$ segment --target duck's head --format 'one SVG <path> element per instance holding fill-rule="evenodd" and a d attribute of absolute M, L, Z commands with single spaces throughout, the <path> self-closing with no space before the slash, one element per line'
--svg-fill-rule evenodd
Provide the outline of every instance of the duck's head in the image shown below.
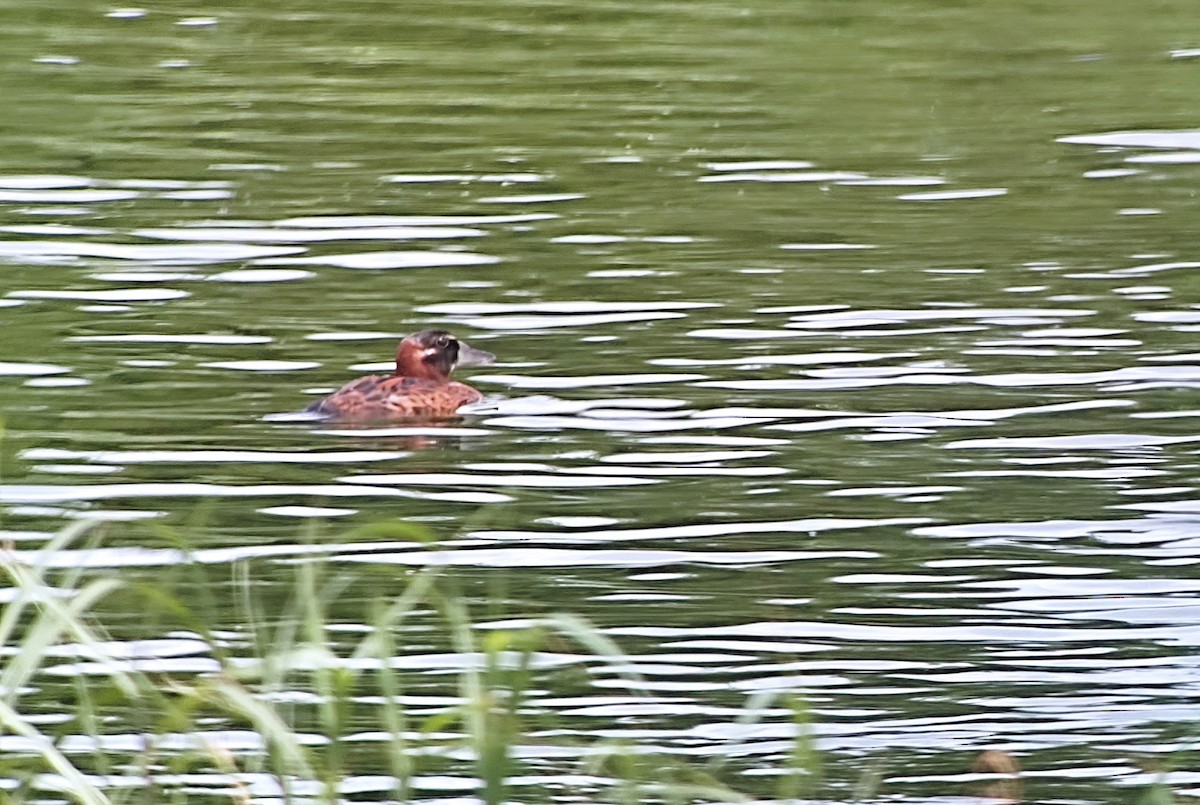
<path fill-rule="evenodd" d="M 446 379 L 457 366 L 468 366 L 494 363 L 495 358 L 493 354 L 474 348 L 444 330 L 430 329 L 409 335 L 401 341 L 397 351 L 395 375 L 440 380 Z"/>

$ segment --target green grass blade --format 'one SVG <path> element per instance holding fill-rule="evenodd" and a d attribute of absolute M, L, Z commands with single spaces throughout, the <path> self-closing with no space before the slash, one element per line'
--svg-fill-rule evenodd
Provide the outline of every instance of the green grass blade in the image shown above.
<path fill-rule="evenodd" d="M 53 744 L 50 740 L 30 724 L 15 710 L 6 703 L 0 701 L 0 723 L 9 731 L 35 743 L 39 755 L 44 759 L 51 769 L 57 773 L 69 784 L 69 788 L 64 792 L 84 805 L 110 805 L 110 800 L 103 792 L 89 781 Z"/>

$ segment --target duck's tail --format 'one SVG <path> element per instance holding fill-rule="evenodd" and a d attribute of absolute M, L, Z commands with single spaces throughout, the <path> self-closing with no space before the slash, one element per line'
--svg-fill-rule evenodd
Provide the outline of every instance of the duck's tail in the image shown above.
<path fill-rule="evenodd" d="M 314 402 L 303 409 L 301 413 L 323 417 L 332 417 L 336 412 L 326 405 L 326 399 L 322 399 Z"/>

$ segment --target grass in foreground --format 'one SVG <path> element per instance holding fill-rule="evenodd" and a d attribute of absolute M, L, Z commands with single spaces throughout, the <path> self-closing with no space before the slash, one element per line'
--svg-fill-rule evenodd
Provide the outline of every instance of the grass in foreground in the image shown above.
<path fill-rule="evenodd" d="M 262 592 L 245 564 L 237 565 L 234 582 L 213 583 L 203 566 L 186 565 L 188 591 L 208 591 L 199 601 L 183 602 L 169 581 L 123 583 L 112 577 L 93 578 L 80 569 L 52 570 L 47 561 L 61 550 L 94 547 L 99 533 L 79 524 L 60 533 L 40 551 L 28 555 L 0 549 L 0 567 L 15 591 L 0 614 L 0 648 L 7 657 L 0 675 L 0 734 L 20 738 L 17 750 L 0 754 L 0 796 L 15 802 L 37 800 L 53 790 L 87 805 L 115 802 L 185 802 L 188 775 L 212 775 L 212 796 L 229 801 L 342 802 L 348 780 L 387 773 L 395 800 L 411 801 L 414 779 L 419 773 L 451 774 L 457 759 L 468 758 L 472 778 L 463 782 L 490 805 L 509 801 L 508 780 L 515 772 L 514 747 L 528 741 L 534 716 L 527 704 L 535 657 L 547 639 L 572 645 L 588 663 L 608 663 L 636 689 L 637 683 L 617 645 L 577 616 L 556 615 L 516 629 L 478 629 L 451 576 L 432 567 L 413 572 L 397 595 L 373 602 L 357 623 L 370 626 L 351 642 L 335 643 L 329 615 L 354 581 L 348 574 L 332 574 L 322 560 L 296 561 L 285 600 Z M 594 775 L 629 772 L 619 784 L 625 798 L 735 801 L 742 798 L 695 769 L 648 765 L 636 748 L 602 744 L 580 749 Z M 461 663 L 453 706 L 409 708 L 411 678 L 396 667 L 410 622 L 427 631 L 432 619 Z M 101 603 L 120 595 L 123 611 L 140 605 L 157 633 L 202 643 L 203 671 L 165 670 L 152 659 L 127 656 L 132 641 L 112 642 L 102 625 Z M 70 680 L 69 720 L 46 718 L 30 694 L 46 683 L 45 670 L 56 665 Z M 248 730 L 260 744 L 236 755 L 211 739 L 213 728 Z M 238 624 L 218 628 L 215 614 L 233 606 Z M 395 536 L 428 539 L 418 528 L 398 524 Z M 118 736 L 127 740 L 119 751 L 108 748 Z M 136 750 L 127 746 L 130 735 L 141 736 Z M 217 590 L 233 600 L 215 600 Z"/>
<path fill-rule="evenodd" d="M 0 615 L 0 738 L 13 748 L 0 753 L 0 799 L 17 803 L 47 800 L 52 791 L 84 805 L 194 802 L 197 795 L 225 802 L 335 803 L 348 801 L 354 781 L 383 777 L 387 782 L 366 792 L 405 803 L 414 800 L 418 775 L 455 776 L 487 805 L 510 802 L 509 780 L 520 771 L 516 750 L 534 745 L 546 735 L 528 701 L 539 651 L 552 640 L 560 653 L 569 646 L 589 665 L 602 664 L 625 677 L 630 690 L 646 694 L 620 648 L 580 617 L 560 614 L 515 628 L 479 628 L 451 575 L 434 568 L 413 571 L 396 594 L 369 602 L 351 639 L 330 613 L 341 606 L 354 579 L 317 559 L 292 562 L 285 596 L 263 588 L 245 563 L 236 566 L 235 579 L 214 583 L 204 566 L 184 563 L 187 584 L 167 578 L 151 584 L 91 576 L 80 569 L 52 570 L 47 563 L 58 551 L 97 544 L 99 533 L 80 524 L 60 532 L 39 552 L 24 555 L 0 548 L 0 570 L 13 584 Z M 644 747 L 601 742 L 573 748 L 588 786 L 574 798 L 608 796 L 624 804 L 749 801 L 719 780 L 720 764 L 690 764 L 650 752 Z M 196 642 L 201 649 L 186 655 L 199 663 L 175 668 L 128 654 L 132 641 L 112 642 L 103 627 L 103 602 L 115 596 L 143 608 L 156 633 Z M 402 672 L 403 642 L 433 626 L 461 664 L 451 702 L 438 707 L 408 704 L 427 695 L 428 677 Z M 822 790 L 822 766 L 804 702 L 792 700 L 796 736 L 786 769 L 779 776 L 779 800 L 811 802 Z M 46 671 L 59 665 L 68 714 L 39 712 L 30 692 L 50 683 Z M 1176 801 L 1169 789 L 1158 784 L 1141 793 L 1141 805 L 1170 805 Z M 235 753 L 213 731 L 243 730 L 251 745 Z M 751 699 L 740 721 L 751 724 L 773 704 L 766 696 Z M 867 775 L 851 795 L 858 802 L 874 797 L 879 775 Z M 410 525 L 396 524 L 389 536 L 427 541 L 429 535 Z M 236 623 L 221 626 L 218 613 L 237 610 Z M 183 602 L 179 590 L 202 591 L 200 601 Z M 463 760 L 470 766 L 469 777 L 461 778 Z"/>

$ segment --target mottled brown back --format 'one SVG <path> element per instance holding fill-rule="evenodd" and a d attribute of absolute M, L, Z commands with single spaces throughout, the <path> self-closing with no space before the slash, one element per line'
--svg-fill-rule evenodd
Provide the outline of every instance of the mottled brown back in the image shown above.
<path fill-rule="evenodd" d="M 345 421 L 358 421 L 408 419 L 441 419 L 453 417 L 461 406 L 481 400 L 483 396 L 477 390 L 456 381 L 439 381 L 422 378 L 372 375 L 350 382 L 336 392 L 306 408 L 307 412 Z"/>

